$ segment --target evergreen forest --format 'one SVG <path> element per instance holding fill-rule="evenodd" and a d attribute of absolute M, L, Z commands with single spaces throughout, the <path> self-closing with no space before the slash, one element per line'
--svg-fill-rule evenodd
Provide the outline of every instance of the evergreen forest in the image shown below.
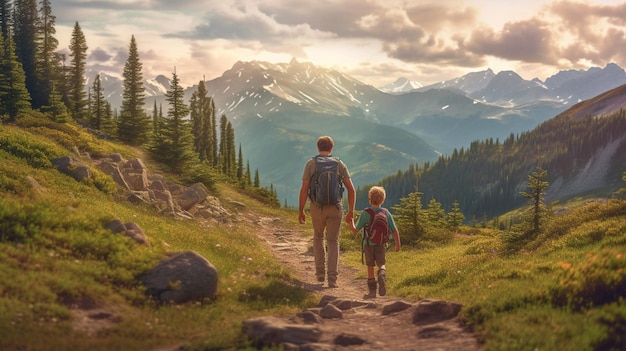
<path fill-rule="evenodd" d="M 251 172 L 240 147 L 238 151 L 233 126 L 225 114 L 218 118 L 213 100 L 207 93 L 203 81 L 199 81 L 197 89 L 187 107 L 176 71 L 172 73 L 172 85 L 166 96 L 167 106 L 145 106 L 142 65 L 138 50 L 138 43 L 134 35 L 129 38 L 128 55 L 123 70 L 123 96 L 120 111 L 114 110 L 108 102 L 98 74 L 90 86 L 86 86 L 86 76 L 88 41 L 77 21 L 74 26 L 69 47 L 69 58 L 59 52 L 52 5 L 49 0 L 0 1 L 0 54 L 2 58 L 0 73 L 0 120 L 4 123 L 29 124 L 28 119 L 43 119 L 61 124 L 76 124 L 89 129 L 101 138 L 118 141 L 147 150 L 157 161 L 161 162 L 173 173 L 188 181 L 199 181 L 210 187 L 218 178 L 236 184 L 246 193 L 264 201 L 270 206 L 280 206 L 272 185 L 268 188 L 262 188 L 258 172 Z"/>

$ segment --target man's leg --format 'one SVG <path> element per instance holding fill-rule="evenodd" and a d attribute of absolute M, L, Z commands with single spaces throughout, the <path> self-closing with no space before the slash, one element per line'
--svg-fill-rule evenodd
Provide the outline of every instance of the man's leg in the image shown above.
<path fill-rule="evenodd" d="M 315 205 L 311 205 L 310 212 L 314 230 L 313 241 L 313 248 L 315 264 L 316 277 L 319 282 L 323 282 L 325 278 L 325 262 L 326 252 L 324 242 L 324 238 L 326 222 L 321 208 Z"/>
<path fill-rule="evenodd" d="M 326 218 L 327 244 L 327 273 L 329 286 L 336 287 L 336 283 L 338 274 L 339 244 L 339 237 L 342 223 L 343 209 L 341 206 L 327 206 L 322 209 Z"/>

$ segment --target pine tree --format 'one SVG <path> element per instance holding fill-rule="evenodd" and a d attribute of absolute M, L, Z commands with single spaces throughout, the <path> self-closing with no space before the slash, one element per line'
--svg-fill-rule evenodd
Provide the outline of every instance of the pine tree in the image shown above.
<path fill-rule="evenodd" d="M 227 174 L 228 167 L 227 163 L 228 159 L 227 151 L 228 152 L 226 139 L 227 137 L 226 127 L 228 122 L 226 116 L 222 114 L 220 121 L 220 138 L 219 145 L 218 160 L 217 164 L 222 174 Z"/>
<path fill-rule="evenodd" d="M 145 89 L 143 85 L 142 65 L 139 58 L 136 41 L 133 34 L 129 47 L 129 55 L 124 67 L 123 74 L 123 86 L 124 86 L 118 131 L 119 139 L 122 141 L 132 145 L 141 145 L 148 141 L 150 130 L 150 120 L 145 113 Z"/>
<path fill-rule="evenodd" d="M 105 107 L 104 109 L 105 113 L 102 120 L 101 119 L 100 129 L 102 132 L 113 138 L 117 136 L 117 125 L 114 116 L 113 110 L 110 102 L 105 100 Z"/>
<path fill-rule="evenodd" d="M 206 162 L 213 167 L 215 163 L 213 151 L 216 143 L 213 123 L 215 123 L 215 108 L 213 99 L 207 96 L 207 91 L 203 80 L 198 83 L 198 90 L 193 94 L 190 107 L 191 113 L 191 119 L 193 123 L 194 148 L 198 155 L 201 162 Z"/>
<path fill-rule="evenodd" d="M 27 90 L 25 82 L 25 75 L 21 64 L 16 57 L 11 36 L 8 36 L 6 41 L 1 39 L 0 46 L 1 51 L 0 64 L 0 120 L 7 122 L 14 122 L 19 114 L 30 109 L 30 97 Z"/>
<path fill-rule="evenodd" d="M 409 196 L 400 199 L 400 203 L 392 207 L 394 211 L 394 220 L 403 236 L 406 237 L 408 242 L 417 243 L 423 239 L 425 232 L 422 220 L 423 213 L 421 199 L 422 193 L 416 190 L 408 195 Z"/>
<path fill-rule="evenodd" d="M 446 226 L 446 222 L 445 220 L 446 216 L 445 211 L 442 207 L 441 203 L 440 203 L 433 197 L 429 202 L 427 209 L 425 211 L 425 215 L 427 223 L 432 226 L 441 228 Z"/>
<path fill-rule="evenodd" d="M 59 123 L 66 123 L 71 121 L 71 117 L 68 112 L 67 108 L 63 102 L 61 93 L 57 91 L 55 84 L 52 84 L 48 100 L 48 105 L 40 107 L 42 111 L 50 114 L 53 120 Z"/>
<path fill-rule="evenodd" d="M 243 177 L 243 158 L 242 147 L 240 143 L 239 147 L 238 158 L 236 170 L 236 176 L 237 180 L 241 181 Z"/>
<path fill-rule="evenodd" d="M 39 108 L 42 104 L 37 95 L 38 90 L 37 63 L 37 43 L 39 42 L 37 29 L 38 25 L 38 13 L 36 0 L 15 0 L 14 4 L 13 27 L 13 37 L 17 58 L 21 63 L 24 71 L 26 87 L 32 99 L 31 103 L 34 108 Z"/>
<path fill-rule="evenodd" d="M 453 201 L 451 210 L 448 214 L 448 225 L 453 228 L 457 228 L 458 227 L 463 223 L 464 217 L 464 216 L 460 209 L 458 200 L 454 200 L 456 201 Z"/>
<path fill-rule="evenodd" d="M 153 149 L 155 153 L 155 158 L 159 159 L 171 168 L 175 173 L 182 174 L 188 167 L 195 157 L 193 153 L 193 141 L 189 121 L 185 118 L 189 112 L 189 108 L 184 102 L 184 90 L 180 85 L 176 73 L 174 73 L 171 85 L 171 90 L 166 93 L 166 98 L 169 104 L 169 110 L 160 133 L 155 139 L 155 143 Z"/>
<path fill-rule="evenodd" d="M 91 91 L 90 104 L 90 111 L 89 122 L 93 128 L 100 130 L 102 126 L 103 122 L 106 117 L 107 113 L 107 102 L 104 95 L 104 90 L 101 83 L 100 74 L 97 74 L 92 85 Z"/>
<path fill-rule="evenodd" d="M 254 180 L 253 187 L 256 188 L 260 188 L 260 178 L 258 169 L 255 169 Z"/>
<path fill-rule="evenodd" d="M 51 105 L 51 97 L 53 85 L 60 84 L 61 80 L 61 70 L 60 57 L 56 52 L 58 45 L 58 41 L 55 37 L 56 32 L 55 25 L 56 16 L 52 15 L 52 10 L 50 0 L 40 0 L 40 17 L 39 26 L 37 29 L 38 35 L 37 70 L 38 87 L 37 98 L 32 100 L 38 100 L 37 103 L 41 103 L 41 106 L 47 106 Z"/>
<path fill-rule="evenodd" d="M 547 218 L 548 214 L 548 211 L 544 201 L 545 194 L 549 184 L 545 179 L 547 178 L 547 171 L 538 166 L 528 177 L 528 187 L 531 191 L 530 193 L 524 192 L 520 192 L 520 194 L 531 202 L 531 209 L 524 220 L 525 224 L 525 237 L 529 239 L 540 233 L 543 224 Z"/>
<path fill-rule="evenodd" d="M 227 175 L 231 178 L 235 178 L 236 174 L 236 165 L 237 167 L 235 140 L 234 129 L 230 121 L 228 121 L 226 130 L 227 130 L 226 140 L 227 154 Z"/>
<path fill-rule="evenodd" d="M 75 23 L 70 44 L 70 58 L 69 78 L 69 107 L 70 113 L 74 119 L 85 119 L 87 112 L 88 102 L 86 97 L 85 82 L 86 60 L 86 52 L 88 48 L 85 37 L 78 22 Z"/>

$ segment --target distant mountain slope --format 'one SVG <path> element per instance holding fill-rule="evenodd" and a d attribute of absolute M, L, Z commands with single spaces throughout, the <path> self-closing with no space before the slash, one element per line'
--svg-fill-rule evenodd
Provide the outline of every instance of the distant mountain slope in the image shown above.
<path fill-rule="evenodd" d="M 593 98 L 579 103 L 575 105 L 561 114 L 562 116 L 581 117 L 588 115 L 594 116 L 607 115 L 626 109 L 626 85 L 623 85 L 615 89 L 610 90 Z"/>
<path fill-rule="evenodd" d="M 253 169 L 258 168 L 264 182 L 272 183 L 279 192 L 279 197 L 288 199 L 288 203 L 295 203 L 303 158 L 307 158 L 316 151 L 314 141 L 317 136 L 325 134 L 333 136 L 338 144 L 336 151 L 352 166 L 356 185 L 374 181 L 416 162 L 433 161 L 443 154 L 451 154 L 455 148 L 466 147 L 476 140 L 501 140 L 532 129 L 563 111 L 581 96 L 602 88 L 626 79 L 623 70 L 616 65 L 585 71 L 566 72 L 552 77 L 549 87 L 538 80 L 526 81 L 514 72 L 495 73 L 490 70 L 472 73 L 456 79 L 404 93 L 386 93 L 340 72 L 293 60 L 288 63 L 276 64 L 258 61 L 238 62 L 221 76 L 205 82 L 209 95 L 214 98 L 219 115 L 225 114 L 235 127 L 236 139 Z M 169 78 L 160 76 L 146 82 L 146 108 L 150 113 L 155 103 L 167 112 L 168 107 L 163 94 L 169 89 Z M 115 109 L 121 101 L 121 81 L 105 76 L 105 93 Z M 198 87 L 193 86 L 186 89 L 187 100 Z M 603 85 L 603 79 L 608 73 L 614 78 Z M 557 90 L 564 95 L 569 90 L 573 92 L 564 98 L 556 95 Z M 590 84 L 579 84 L 582 78 Z"/>
<path fill-rule="evenodd" d="M 579 196 L 607 197 L 623 186 L 622 175 L 626 169 L 626 86 L 622 86 L 576 105 L 554 118 L 550 119 L 531 131 L 523 133 L 519 136 L 512 136 L 500 143 L 491 141 L 473 142 L 468 149 L 462 149 L 431 164 L 419 177 L 419 185 L 425 201 L 434 198 L 449 209 L 453 201 L 458 201 L 467 219 L 497 216 L 523 205 L 527 202 L 518 192 L 527 190 L 527 177 L 538 165 L 547 171 L 549 186 L 546 193 L 546 201 L 564 200 Z M 381 181 L 388 190 L 390 204 L 394 204 L 414 190 L 406 186 L 418 181 L 416 173 L 410 168 L 399 175 L 386 178 Z M 356 198 L 363 198 L 366 194 L 360 193 Z"/>

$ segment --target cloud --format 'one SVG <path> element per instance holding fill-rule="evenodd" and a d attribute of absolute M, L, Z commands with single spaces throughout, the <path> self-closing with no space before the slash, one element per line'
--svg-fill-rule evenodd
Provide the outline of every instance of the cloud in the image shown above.
<path fill-rule="evenodd" d="M 511 60 L 549 64 L 556 64 L 558 60 L 557 52 L 555 52 L 554 45 L 555 45 L 549 23 L 539 19 L 532 19 L 513 23 L 507 23 L 501 31 L 497 32 L 485 27 L 480 28 L 473 31 L 469 39 L 464 46 L 474 54 L 479 56 L 488 55 L 504 59 Z"/>
<path fill-rule="evenodd" d="M 626 43 L 626 3 L 613 6 L 603 5 L 595 5 L 565 1 L 560 1 L 550 6 L 549 10 L 556 20 L 556 24 L 562 33 L 567 33 L 563 40 L 566 44 L 562 45 L 562 59 L 574 64 L 581 62 L 589 62 L 600 65 L 613 61 L 626 63 L 626 57 L 622 49 Z"/>
<path fill-rule="evenodd" d="M 286 24 L 278 21 L 270 14 L 261 11 L 256 4 L 244 4 L 233 6 L 224 6 L 218 6 L 207 12 L 200 24 L 195 25 L 192 30 L 182 31 L 166 34 L 166 37 L 187 39 L 210 40 L 219 39 L 279 43 L 285 40 L 315 38 L 326 38 L 330 36 L 320 31 L 315 30 L 307 23 Z"/>

